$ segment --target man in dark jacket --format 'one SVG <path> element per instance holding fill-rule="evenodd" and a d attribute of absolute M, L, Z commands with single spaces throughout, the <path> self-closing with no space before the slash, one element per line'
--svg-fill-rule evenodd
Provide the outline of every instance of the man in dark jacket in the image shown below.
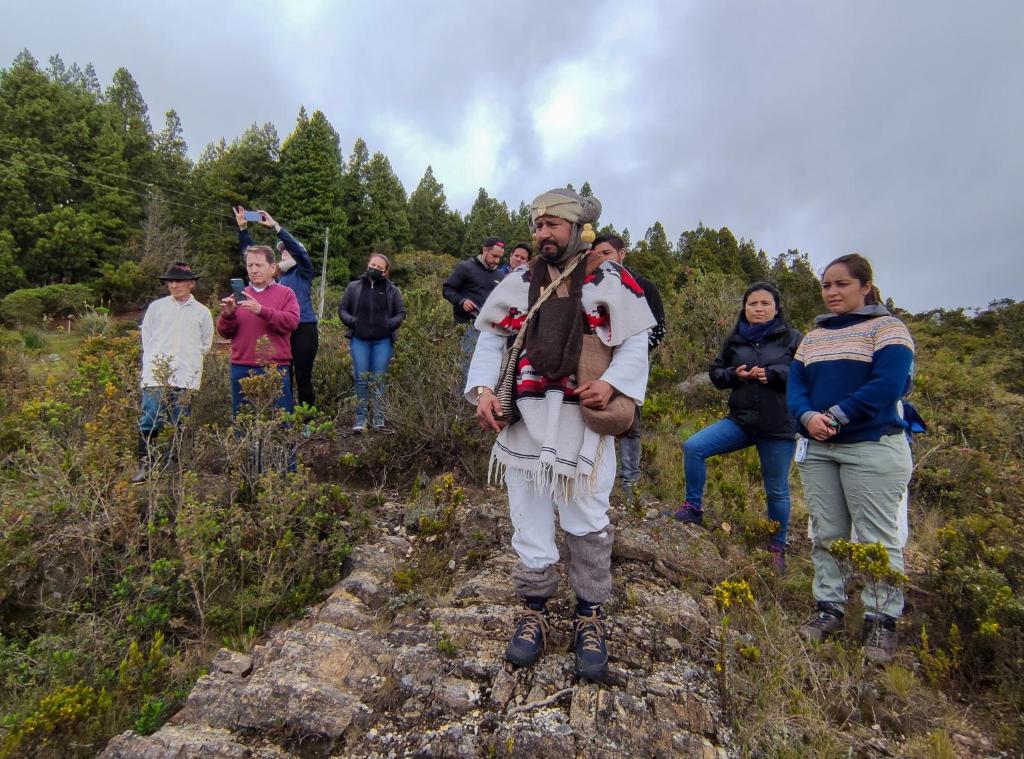
<path fill-rule="evenodd" d="M 627 500 L 632 500 L 635 485 L 640 476 L 641 445 L 639 423 L 639 418 L 631 431 L 619 438 L 620 466 L 619 477 L 623 494 Z M 634 272 L 630 272 L 643 291 L 649 307 L 656 321 L 656 325 L 648 331 L 648 353 L 652 352 L 661 342 L 665 333 L 665 311 L 660 294 L 653 282 Z M 607 259 L 624 266 L 626 247 L 622 238 L 613 234 L 602 234 L 597 237 L 593 245 L 593 252 Z"/>
<path fill-rule="evenodd" d="M 475 348 L 479 333 L 472 324 L 484 302 L 503 276 L 498 267 L 504 252 L 505 243 L 501 238 L 492 236 L 484 239 L 480 254 L 472 258 L 459 262 L 443 284 L 443 295 L 452 305 L 455 324 L 469 324 L 460 345 L 463 356 L 463 375 L 465 375 Z"/>

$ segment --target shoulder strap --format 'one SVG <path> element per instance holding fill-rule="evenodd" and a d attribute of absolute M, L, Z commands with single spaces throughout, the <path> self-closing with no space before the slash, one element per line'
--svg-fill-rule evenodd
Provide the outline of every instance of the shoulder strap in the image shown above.
<path fill-rule="evenodd" d="M 585 252 L 571 262 L 547 287 L 543 289 L 535 302 L 530 308 L 526 315 L 512 346 L 512 350 L 518 350 L 525 340 L 526 328 L 531 318 L 537 311 L 542 303 L 548 299 L 553 293 L 561 287 L 578 265 L 582 261 L 587 257 Z"/>

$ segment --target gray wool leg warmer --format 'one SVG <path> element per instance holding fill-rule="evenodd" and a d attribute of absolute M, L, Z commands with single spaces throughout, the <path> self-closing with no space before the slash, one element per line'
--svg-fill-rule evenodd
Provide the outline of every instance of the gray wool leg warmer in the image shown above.
<path fill-rule="evenodd" d="M 519 562 L 513 573 L 513 578 L 517 595 L 523 598 L 532 597 L 549 598 L 556 593 L 560 579 L 560 574 L 557 566 L 553 564 L 541 569 L 531 569 Z"/>
<path fill-rule="evenodd" d="M 566 544 L 569 556 L 568 561 L 570 583 L 578 599 L 583 599 L 592 603 L 604 603 L 611 596 L 611 557 L 614 538 L 614 527 L 610 524 L 601 530 L 581 536 L 566 534 Z"/>

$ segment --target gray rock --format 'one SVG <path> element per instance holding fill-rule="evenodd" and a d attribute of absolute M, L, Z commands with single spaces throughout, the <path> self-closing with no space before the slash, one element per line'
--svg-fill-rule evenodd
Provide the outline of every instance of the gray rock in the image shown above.
<path fill-rule="evenodd" d="M 406 560 L 412 543 L 394 534 L 353 550 L 351 572 L 307 617 L 275 632 L 248 655 L 221 649 L 212 660 L 208 674 L 198 679 L 182 710 L 154 735 L 143 737 L 130 732 L 112 739 L 103 755 L 115 759 L 129 757 L 286 759 L 291 751 L 367 759 L 409 756 L 588 757 L 737 756 L 729 730 L 721 726 L 712 675 L 705 660 L 689 661 L 686 654 L 705 644 L 711 610 L 666 579 L 698 574 L 696 567 L 718 555 L 710 541 L 684 530 L 667 529 L 658 534 L 649 526 L 623 526 L 616 537 L 616 594 L 608 606 L 611 685 L 576 683 L 570 645 L 572 600 L 566 586 L 551 603 L 551 628 L 544 656 L 529 669 L 511 669 L 501 660 L 518 605 L 510 582 L 515 559 L 504 546 L 478 567 L 460 561 L 450 592 L 435 600 L 424 593 L 398 610 L 387 605 L 393 594 L 392 572 Z M 475 527 L 458 526 L 475 546 L 483 542 L 471 532 L 507 518 L 500 506 L 488 503 Z M 453 645 L 438 649 L 444 635 Z"/>
<path fill-rule="evenodd" d="M 380 607 L 393 593 L 392 573 L 405 559 L 411 548 L 410 543 L 402 537 L 389 536 L 374 544 L 361 546 L 354 549 L 350 558 L 354 569 L 337 587 L 354 595 L 371 608 Z"/>
<path fill-rule="evenodd" d="M 239 678 L 244 677 L 251 672 L 253 664 L 253 657 L 249 655 L 222 648 L 215 655 L 210 665 L 210 670 L 213 671 L 233 675 Z"/>
<path fill-rule="evenodd" d="M 99 756 L 103 759 L 215 759 L 295 759 L 294 755 L 274 746 L 251 747 L 236 741 L 236 736 L 227 730 L 190 726 L 185 727 L 166 725 L 155 735 L 141 736 L 131 730 L 113 738 Z"/>

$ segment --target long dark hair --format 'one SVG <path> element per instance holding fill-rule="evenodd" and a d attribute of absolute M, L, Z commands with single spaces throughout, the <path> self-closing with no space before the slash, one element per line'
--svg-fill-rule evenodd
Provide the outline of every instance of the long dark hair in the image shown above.
<path fill-rule="evenodd" d="M 882 297 L 878 288 L 874 283 L 871 264 L 864 256 L 858 253 L 851 253 L 837 258 L 830 262 L 822 272 L 825 272 L 834 265 L 841 264 L 845 265 L 851 276 L 858 280 L 861 285 L 870 284 L 871 288 L 865 299 L 865 305 L 882 304 Z"/>
<path fill-rule="evenodd" d="M 776 314 L 774 318 L 779 320 L 785 324 L 785 319 L 782 312 L 781 295 L 779 290 L 775 284 L 767 281 L 757 281 L 748 286 L 742 295 L 739 312 L 736 320 L 731 331 L 726 336 L 722 345 L 722 349 L 739 332 L 741 324 L 745 321 L 745 308 L 747 300 L 752 293 L 759 291 L 766 291 L 770 293 L 774 300 L 776 308 Z"/>

